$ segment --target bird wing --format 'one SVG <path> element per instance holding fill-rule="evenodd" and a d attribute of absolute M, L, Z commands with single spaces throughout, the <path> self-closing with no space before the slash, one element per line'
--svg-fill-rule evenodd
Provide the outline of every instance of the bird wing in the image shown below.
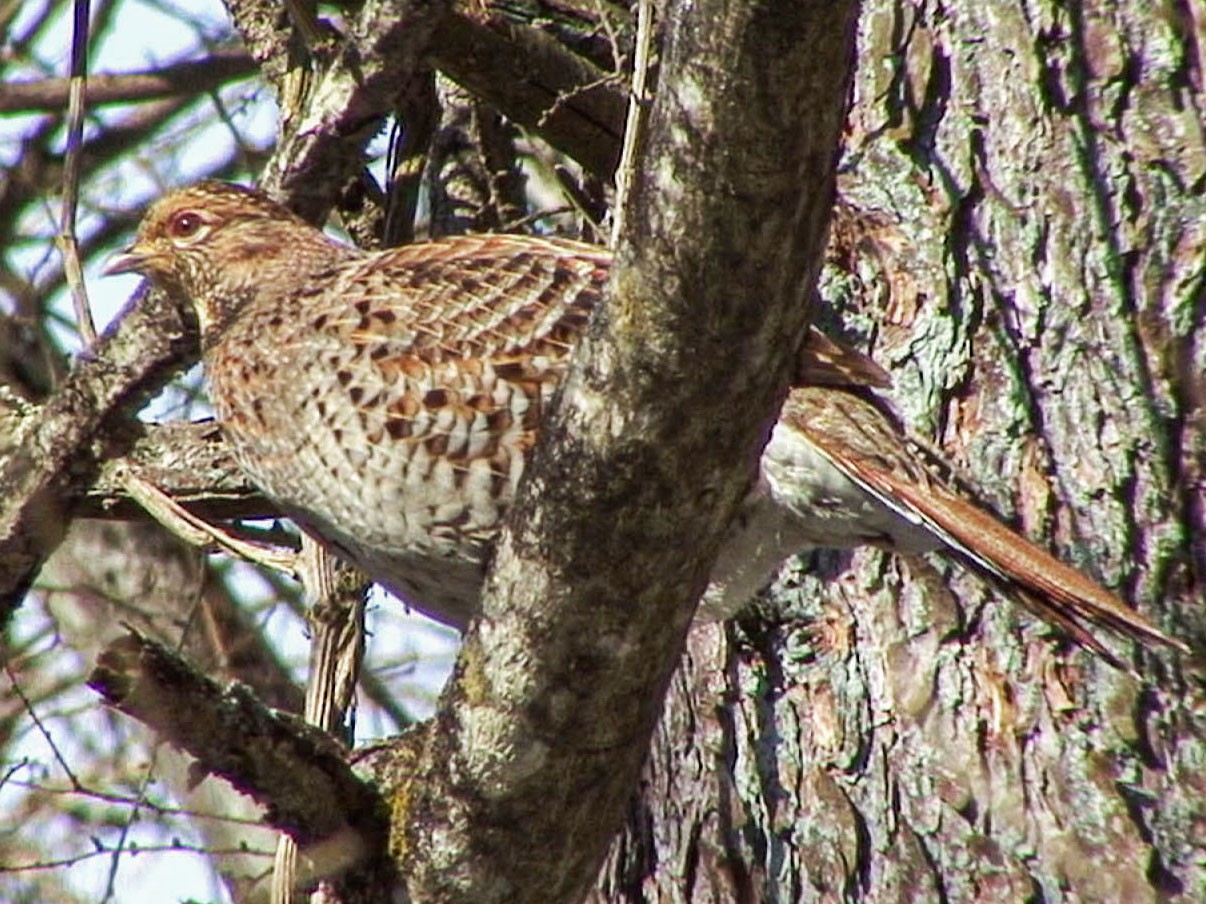
<path fill-rule="evenodd" d="M 474 235 L 406 246 L 366 256 L 341 265 L 331 280 L 336 293 L 345 285 L 350 303 L 341 326 L 371 341 L 390 341 L 400 352 L 431 363 L 462 358 L 552 361 L 568 357 L 602 295 L 610 271 L 611 255 L 608 251 L 578 242 L 506 235 Z"/>
<path fill-rule="evenodd" d="M 867 355 L 843 343 L 835 341 L 814 327 L 810 327 L 794 383 L 799 386 L 863 387 L 877 389 L 891 388 L 892 381 L 887 371 Z"/>
<path fill-rule="evenodd" d="M 460 236 L 400 247 L 341 265 L 335 281 L 353 286 L 356 297 L 345 316 L 358 318 L 361 332 L 382 339 L 387 337 L 406 346 L 407 354 L 429 361 L 457 358 L 501 359 L 515 363 L 555 361 L 570 354 L 594 309 L 601 303 L 614 258 L 608 249 L 566 239 L 500 234 Z M 886 371 L 866 355 L 811 328 L 794 381 L 801 385 L 854 386 L 885 388 L 892 384 Z"/>

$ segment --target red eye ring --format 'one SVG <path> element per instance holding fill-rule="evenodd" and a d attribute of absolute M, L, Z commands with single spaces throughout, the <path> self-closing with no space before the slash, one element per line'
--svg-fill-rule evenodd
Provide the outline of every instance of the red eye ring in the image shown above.
<path fill-rule="evenodd" d="M 174 238 L 190 238 L 196 235 L 201 228 L 204 222 L 203 218 L 196 211 L 186 210 L 173 214 L 167 224 L 167 233 Z"/>

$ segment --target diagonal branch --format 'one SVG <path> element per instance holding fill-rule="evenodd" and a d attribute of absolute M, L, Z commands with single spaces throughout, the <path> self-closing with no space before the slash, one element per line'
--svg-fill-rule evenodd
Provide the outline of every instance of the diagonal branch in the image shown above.
<path fill-rule="evenodd" d="M 7 429 L 11 442 L 0 461 L 0 563 L 0 625 L 7 621 L 43 559 L 58 543 L 67 524 L 66 501 L 79 494 L 89 468 L 80 455 L 105 421 L 121 410 L 135 410 L 167 381 L 189 351 L 195 349 L 195 338 L 186 326 L 180 311 L 161 293 L 143 293 L 114 330 L 102 338 L 94 357 L 82 361 L 48 402 Z"/>
<path fill-rule="evenodd" d="M 572 901 L 584 894 L 631 791 L 690 619 L 725 528 L 745 490 L 804 336 L 834 195 L 834 171 L 852 70 L 856 5 L 685 0 L 666 10 L 669 37 L 643 163 L 638 170 L 609 300 L 577 356 L 558 410 L 550 415 L 497 551 L 480 622 L 471 627 L 438 715 L 424 736 L 383 754 L 376 766 L 393 802 L 393 841 L 413 899 L 447 902 Z"/>
<path fill-rule="evenodd" d="M 194 96 L 214 89 L 236 79 L 253 75 L 258 71 L 254 60 L 242 49 L 216 49 L 203 59 L 190 59 L 144 71 L 116 74 L 90 75 L 85 93 L 86 103 L 90 108 L 113 103 L 129 103 L 180 95 Z M 0 113 L 43 111 L 56 113 L 66 107 L 70 81 L 66 78 L 51 78 L 34 81 L 0 83 Z"/>
<path fill-rule="evenodd" d="M 295 211 L 308 219 L 319 220 L 326 214 L 342 186 L 363 168 L 363 146 L 382 128 L 386 116 L 394 109 L 397 92 L 420 70 L 438 19 L 446 13 L 447 3 L 416 0 L 367 0 L 346 36 L 329 51 L 323 50 L 323 59 L 314 59 L 314 82 L 288 133 L 279 139 L 277 151 L 262 175 L 261 185 L 270 192 L 289 199 Z"/>
<path fill-rule="evenodd" d="M 600 178 L 609 180 L 618 162 L 627 99 L 619 74 L 604 71 L 566 48 L 552 36 L 535 29 L 517 26 L 498 14 L 484 21 L 456 14 L 441 20 L 432 47 L 432 60 L 436 67 L 517 123 L 538 134 Z"/>
<path fill-rule="evenodd" d="M 267 708 L 246 686 L 236 683 L 225 689 L 163 645 L 132 630 L 103 650 L 87 683 L 111 705 L 148 725 L 165 739 L 195 757 L 203 771 L 220 776 L 267 808 L 267 822 L 305 844 L 340 837 L 348 855 L 347 864 L 363 858 L 376 844 L 384 827 L 380 800 L 373 788 L 356 776 L 348 762 L 345 749 L 326 732 L 297 717 Z"/>

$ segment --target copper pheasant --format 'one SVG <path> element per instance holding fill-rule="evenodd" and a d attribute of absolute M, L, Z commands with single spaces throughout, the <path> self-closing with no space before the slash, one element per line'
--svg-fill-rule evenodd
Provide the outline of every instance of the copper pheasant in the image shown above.
<path fill-rule="evenodd" d="M 486 563 L 546 409 L 589 317 L 602 300 L 611 265 L 609 251 L 574 241 L 511 235 L 463 236 L 370 253 L 339 243 L 253 190 L 211 181 L 171 193 L 149 208 L 134 243 L 109 264 L 108 273 L 138 271 L 196 308 L 211 402 L 240 463 L 260 489 L 307 529 L 325 539 L 408 604 L 459 628 L 477 612 Z M 1179 646 L 1114 596 L 968 503 L 932 476 L 878 407 L 841 387 L 881 386 L 887 378 L 870 360 L 813 332 L 800 374 L 762 458 L 761 473 L 723 547 L 701 610 L 716 617 L 735 611 L 763 586 L 785 558 L 807 547 L 875 544 L 910 554 L 945 547 L 1016 594 L 1081 642 L 1109 656 L 1088 625 L 1103 624 L 1134 638 Z"/>

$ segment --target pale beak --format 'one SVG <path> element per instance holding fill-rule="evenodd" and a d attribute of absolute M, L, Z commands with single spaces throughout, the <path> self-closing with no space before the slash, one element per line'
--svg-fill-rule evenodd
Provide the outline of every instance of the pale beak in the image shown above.
<path fill-rule="evenodd" d="M 135 246 L 131 246 L 116 253 L 109 258 L 102 269 L 102 274 L 108 276 L 126 273 L 142 273 L 145 269 L 148 262 L 146 257 L 135 250 Z"/>

